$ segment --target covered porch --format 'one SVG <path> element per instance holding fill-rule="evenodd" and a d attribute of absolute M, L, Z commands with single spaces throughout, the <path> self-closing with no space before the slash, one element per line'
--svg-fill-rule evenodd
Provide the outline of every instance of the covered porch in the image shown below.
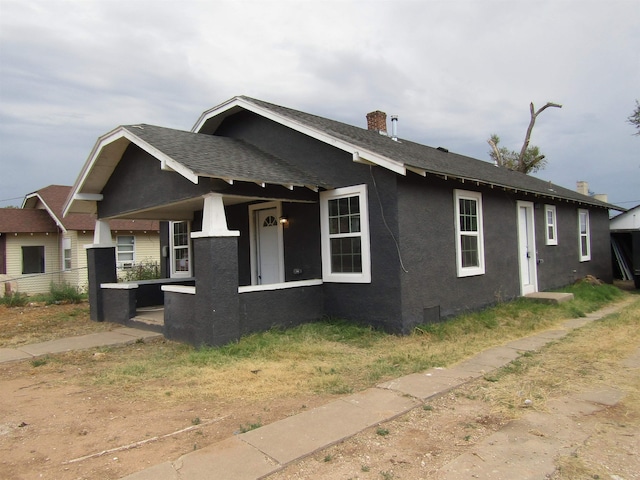
<path fill-rule="evenodd" d="M 318 202 L 228 196 L 218 193 L 210 193 L 181 203 L 144 212 L 145 217 L 175 218 L 165 224 L 162 246 L 165 278 L 135 282 L 117 283 L 113 266 L 117 254 L 106 221 L 97 221 L 95 243 L 88 247 L 90 298 L 92 320 L 105 320 L 133 326 L 144 326 L 163 333 L 167 338 L 196 345 L 221 345 L 237 339 L 246 334 L 275 327 L 286 327 L 316 320 L 323 315 L 320 240 Z M 141 213 L 131 212 L 134 217 Z"/>

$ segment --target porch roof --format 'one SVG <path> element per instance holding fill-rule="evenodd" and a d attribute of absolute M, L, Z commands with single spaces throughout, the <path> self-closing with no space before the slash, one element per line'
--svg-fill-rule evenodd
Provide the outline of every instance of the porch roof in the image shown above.
<path fill-rule="evenodd" d="M 303 171 L 281 159 L 239 139 L 202 134 L 144 124 L 123 126 L 125 129 L 187 168 L 197 176 L 218 178 L 230 181 L 240 181 L 276 184 L 289 187 L 293 186 L 314 188 L 319 187 L 330 187 L 327 183 Z"/>
<path fill-rule="evenodd" d="M 66 202 L 63 214 L 96 212 L 96 202 L 101 200 L 101 192 L 128 146 L 133 143 L 160 161 L 160 168 L 169 171 L 175 171 L 196 184 L 200 177 L 218 178 L 232 184 L 235 181 L 249 182 L 264 186 L 268 184 L 280 185 L 292 190 L 296 187 L 307 188 L 316 191 L 320 188 L 332 188 L 327 182 L 301 170 L 287 162 L 252 145 L 238 139 L 191 132 L 146 124 L 121 126 L 101 137 L 95 145 Z"/>

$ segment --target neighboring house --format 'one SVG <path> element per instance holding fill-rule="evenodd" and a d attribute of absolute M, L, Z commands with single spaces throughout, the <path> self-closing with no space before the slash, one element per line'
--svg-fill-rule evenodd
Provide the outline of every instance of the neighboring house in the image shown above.
<path fill-rule="evenodd" d="M 639 205 L 615 217 L 610 220 L 610 226 L 612 246 L 614 253 L 616 271 L 623 280 L 634 280 L 635 287 L 640 289 L 640 205 Z"/>
<path fill-rule="evenodd" d="M 77 179 L 64 211 L 95 213 L 98 219 L 95 243 L 89 250 L 91 315 L 94 320 L 111 319 L 126 322 L 135 312 L 136 284 L 127 292 L 109 285 L 115 277 L 109 266 L 115 251 L 100 239 L 110 237 L 106 222 L 116 218 L 170 220 L 161 224 L 161 240 L 170 265 L 164 269 L 165 336 L 199 344 L 222 344 L 253 331 L 311 321 L 326 315 L 345 318 L 406 334 L 415 326 L 533 292 L 560 287 L 588 274 L 612 282 L 608 211 L 617 207 L 542 180 L 438 148 L 432 148 L 397 137 L 386 133 L 386 115 L 378 110 L 367 115 L 368 130 L 247 97 L 241 95 L 203 113 L 190 132 L 143 124 L 119 127 L 99 138 Z"/>
<path fill-rule="evenodd" d="M 87 214 L 73 214 L 63 217 L 62 208 L 71 190 L 69 186 L 51 185 L 26 196 L 21 208 L 0 209 L 0 282 L 5 282 L 10 289 L 32 294 L 49 292 L 51 283 L 67 283 L 83 290 L 87 289 L 87 256 L 84 246 L 93 242 L 95 218 Z M 116 220 L 111 223 L 113 242 L 116 247 L 116 265 L 121 273 L 142 261 L 160 263 L 159 224 L 155 221 Z"/>

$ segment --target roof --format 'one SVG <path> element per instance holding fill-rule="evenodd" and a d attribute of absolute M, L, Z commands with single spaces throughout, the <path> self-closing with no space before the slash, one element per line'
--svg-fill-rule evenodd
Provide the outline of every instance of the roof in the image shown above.
<path fill-rule="evenodd" d="M 143 124 L 121 126 L 99 138 L 81 172 L 64 209 L 65 212 L 95 212 L 103 188 L 128 146 L 133 143 L 159 160 L 163 169 L 177 172 L 194 183 L 201 177 L 220 178 L 231 183 L 236 180 L 263 184 L 270 183 L 289 187 L 332 188 L 322 180 L 302 171 L 285 161 L 241 140 L 212 135 L 225 118 L 243 110 L 247 110 L 350 153 L 354 161 L 377 165 L 403 175 L 432 175 L 517 192 L 525 192 L 546 198 L 566 200 L 582 204 L 623 211 L 624 209 L 534 177 L 496 166 L 492 163 L 401 139 L 395 140 L 380 133 L 240 95 L 203 113 L 190 132 Z"/>
<path fill-rule="evenodd" d="M 610 219 L 610 230 L 619 232 L 628 231 L 640 231 L 640 204 L 619 215 Z"/>
<path fill-rule="evenodd" d="M 378 131 L 369 130 L 244 96 L 242 96 L 204 113 L 192 129 L 205 133 L 215 126 L 207 124 L 213 119 L 214 124 L 218 124 L 217 116 L 231 109 L 236 103 L 255 108 L 257 113 L 268 112 L 278 117 L 284 118 L 309 130 L 323 133 L 328 137 L 355 148 L 351 153 L 357 153 L 359 157 L 382 166 L 392 165 L 392 170 L 405 175 L 407 170 L 425 176 L 429 174 L 445 178 L 449 178 L 479 183 L 490 186 L 531 193 L 550 198 L 559 198 L 621 211 L 626 209 L 609 204 L 538 178 L 497 166 L 493 163 L 450 152 L 446 150 L 427 146 L 404 139 L 393 140 L 390 136 L 382 135 Z"/>
<path fill-rule="evenodd" d="M 23 202 L 22 209 L 15 209 L 19 211 L 41 211 L 46 213 L 54 224 L 59 226 L 61 230 L 66 231 L 70 230 L 81 231 L 94 231 L 96 217 L 90 214 L 70 214 L 65 217 L 62 214 L 64 204 L 70 193 L 72 188 L 71 186 L 56 185 L 50 185 L 27 195 Z M 116 231 L 150 231 L 159 230 L 159 225 L 157 221 L 139 220 L 112 220 L 109 222 L 111 230 Z"/>
<path fill-rule="evenodd" d="M 53 220 L 45 210 L 26 210 L 15 208 L 0 208 L 0 233 L 8 234 L 13 233 L 53 233 L 58 232 L 58 228 Z"/>
<path fill-rule="evenodd" d="M 304 187 L 327 186 L 321 180 L 303 172 L 291 164 L 241 140 L 226 137 L 207 135 L 151 125 L 142 124 L 121 127 L 154 147 L 186 168 L 196 176 L 221 178 L 227 180 L 254 182 Z"/>

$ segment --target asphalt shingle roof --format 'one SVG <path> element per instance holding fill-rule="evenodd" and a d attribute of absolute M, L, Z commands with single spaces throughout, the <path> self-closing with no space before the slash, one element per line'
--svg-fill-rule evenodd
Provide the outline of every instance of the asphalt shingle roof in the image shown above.
<path fill-rule="evenodd" d="M 196 133 L 145 124 L 123 126 L 126 130 L 143 140 L 199 176 L 212 177 L 251 182 L 264 182 L 274 184 L 304 186 L 327 186 L 322 180 L 302 171 L 285 161 L 241 140 L 230 138 Z"/>
<path fill-rule="evenodd" d="M 13 233 L 56 233 L 58 229 L 54 221 L 45 210 L 33 209 L 26 210 L 17 208 L 0 208 L 0 233 L 8 234 Z"/>
<path fill-rule="evenodd" d="M 88 214 L 69 214 L 65 217 L 62 216 L 63 207 L 65 202 L 71 191 L 72 187 L 60 185 L 51 185 L 38 190 L 28 196 L 23 209 L 16 209 L 23 212 L 36 211 L 45 213 L 55 225 L 54 219 L 50 216 L 46 210 L 39 208 L 34 208 L 30 205 L 36 203 L 35 199 L 39 197 L 48 207 L 57 218 L 63 225 L 66 230 L 85 231 L 93 231 L 95 227 L 95 216 Z M 159 230 L 159 223 L 156 221 L 144 220 L 110 220 L 109 224 L 112 231 L 155 231 Z M 31 214 L 25 213 L 25 220 Z M 27 231 L 36 231 L 34 230 L 24 230 Z"/>
<path fill-rule="evenodd" d="M 423 145 L 403 139 L 396 141 L 385 135 L 369 130 L 248 97 L 242 95 L 243 100 L 314 129 L 320 130 L 331 136 L 401 163 L 409 167 L 414 167 L 436 175 L 480 182 L 489 185 L 528 192 L 541 195 L 566 199 L 609 208 L 613 206 L 577 192 L 538 178 L 496 166 L 492 163 Z"/>

